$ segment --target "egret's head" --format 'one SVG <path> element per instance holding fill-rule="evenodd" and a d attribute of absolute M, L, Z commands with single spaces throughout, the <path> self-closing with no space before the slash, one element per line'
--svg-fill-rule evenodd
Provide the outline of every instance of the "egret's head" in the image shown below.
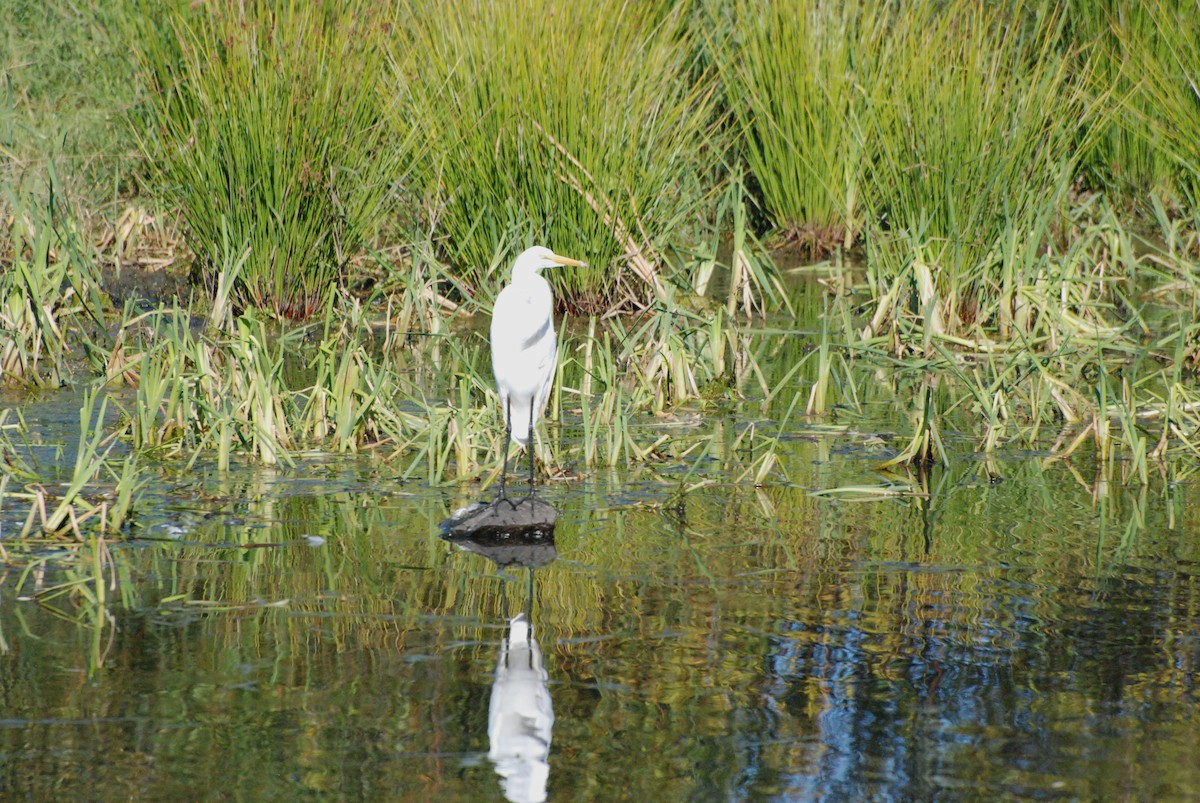
<path fill-rule="evenodd" d="M 511 277 L 514 282 L 526 277 L 534 275 L 542 269 L 563 266 L 571 266 L 586 267 L 586 263 L 556 254 L 548 248 L 541 246 L 534 246 L 521 253 L 516 259 L 513 264 Z"/>

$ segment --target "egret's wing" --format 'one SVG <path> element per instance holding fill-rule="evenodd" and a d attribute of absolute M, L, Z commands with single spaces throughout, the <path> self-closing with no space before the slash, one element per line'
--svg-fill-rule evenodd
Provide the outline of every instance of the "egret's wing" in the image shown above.
<path fill-rule="evenodd" d="M 549 396 L 554 376 L 557 359 L 557 341 L 552 328 L 544 338 L 541 345 L 541 352 L 538 359 L 538 371 L 542 381 L 534 401 L 537 406 L 537 411 L 539 416 L 544 412 Z"/>
<path fill-rule="evenodd" d="M 510 285 L 499 294 L 493 309 L 491 332 L 492 347 L 494 354 L 502 345 L 506 355 L 520 353 L 534 346 L 548 331 L 552 331 L 553 325 L 549 298 L 539 298 L 537 294 L 522 291 L 519 287 Z"/>
<path fill-rule="evenodd" d="M 541 389 L 546 374 L 552 374 L 556 358 L 556 348 L 553 324 L 551 299 L 548 286 L 528 290 L 510 284 L 498 297 L 493 310 L 491 337 L 493 364 L 498 386 L 508 385 L 509 392 L 526 394 L 531 398 Z"/>
<path fill-rule="evenodd" d="M 493 369 L 506 421 L 511 427 L 513 438 L 523 444 L 528 441 L 530 424 L 543 410 L 553 376 L 557 353 L 552 314 L 552 298 L 548 284 L 539 279 L 507 286 L 497 298 L 493 310 L 491 337 Z"/>

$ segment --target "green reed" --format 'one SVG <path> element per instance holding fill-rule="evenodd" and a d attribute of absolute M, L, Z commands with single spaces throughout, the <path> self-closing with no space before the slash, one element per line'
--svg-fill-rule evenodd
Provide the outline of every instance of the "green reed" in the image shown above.
<path fill-rule="evenodd" d="M 876 110 L 858 135 L 876 144 L 878 157 L 870 163 L 868 200 L 874 227 L 868 240 L 868 263 L 882 288 L 899 278 L 915 284 L 926 325 L 934 334 L 959 332 L 987 323 L 1001 237 L 1010 228 L 1033 247 L 1046 242 L 1046 220 L 1062 209 L 1073 173 L 1083 123 L 1094 105 L 1076 78 L 1071 57 L 1057 50 L 1054 32 L 1062 23 L 1060 13 L 1039 6 L 1031 28 L 1009 24 L 1009 11 L 965 2 L 946 5 L 923 3 L 901 15 L 879 60 L 879 78 L 888 84 L 890 101 Z"/>
<path fill-rule="evenodd" d="M 1161 119 L 1152 97 L 1156 92 L 1149 73 L 1172 60 L 1170 38 L 1178 33 L 1181 39 L 1187 36 L 1190 27 L 1193 42 L 1197 31 L 1190 15 L 1180 13 L 1165 36 L 1159 35 L 1157 19 L 1164 19 L 1165 4 L 1154 3 L 1130 3 L 1108 0 L 1101 2 L 1077 2 L 1070 4 L 1068 35 L 1073 42 L 1085 46 L 1091 73 L 1091 92 L 1104 99 L 1104 112 L 1095 122 L 1094 147 L 1085 153 L 1082 166 L 1093 180 L 1140 204 L 1147 191 L 1177 195 L 1178 173 L 1156 130 Z"/>
<path fill-rule="evenodd" d="M 381 78 L 384 21 L 366 5 L 250 2 L 234 6 L 170 4 L 161 20 L 148 20 L 140 27 L 138 54 L 150 91 L 145 117 L 137 132 L 159 188 L 183 210 L 190 244 L 213 283 L 224 261 L 248 249 L 246 264 L 233 290 L 240 305 L 252 305 L 291 319 L 306 319 L 321 311 L 328 294 L 386 209 L 392 183 L 399 178 L 400 150 L 382 120 Z"/>
<path fill-rule="evenodd" d="M 882 88 L 882 82 L 869 82 L 860 72 L 872 61 L 895 13 L 885 6 L 859 2 L 841 3 L 807 0 L 803 2 L 737 2 L 734 7 L 737 27 L 714 46 L 722 80 L 744 140 L 742 146 L 748 164 L 760 187 L 766 209 L 776 229 L 814 253 L 839 245 L 850 246 L 862 231 L 864 220 L 864 165 L 873 156 L 872 142 L 851 136 L 851 121 L 864 117 L 872 107 L 872 92 Z M 724 33 L 717 20 L 712 20 L 716 33 Z"/>
<path fill-rule="evenodd" d="M 1185 375 L 1188 342 L 1180 326 L 1175 335 L 1164 338 L 1158 351 L 1113 348 L 1112 340 L 1094 337 L 1094 331 L 1031 342 L 992 343 L 983 349 L 943 338 L 930 339 L 928 357 L 909 352 L 898 359 L 879 352 L 870 341 L 851 342 L 840 347 L 852 358 L 843 364 L 851 377 L 843 393 L 864 394 L 877 411 L 881 403 L 908 418 L 911 427 L 897 434 L 899 453 L 884 464 L 947 462 L 946 432 L 973 439 L 977 451 L 989 456 L 1011 447 L 1049 451 L 1048 461 L 1093 460 L 1112 469 L 1119 465 L 1132 481 L 1148 484 L 1152 469 L 1163 473 L 1177 460 L 1196 453 L 1194 432 L 1200 431 L 1200 395 Z M 840 415 L 849 416 L 861 401 L 856 394 Z"/>
<path fill-rule="evenodd" d="M 8 244 L 0 254 L 0 321 L 0 384 L 58 388 L 71 379 L 71 359 L 74 346 L 94 347 L 84 327 L 102 325 L 106 303 L 95 266 L 84 254 L 80 234 L 56 193 L 57 182 L 51 170 L 46 200 L 42 201 L 23 193 L 11 192 L 6 199 L 12 212 L 10 220 L 0 222 L 8 228 Z"/>
<path fill-rule="evenodd" d="M 137 386 L 135 403 L 125 414 L 130 423 L 130 439 L 135 449 L 179 456 L 198 454 L 201 450 L 216 448 L 221 466 L 227 466 L 233 448 L 250 453 L 266 464 L 291 461 L 289 450 L 296 401 L 282 381 L 283 346 L 269 336 L 264 322 L 250 317 L 240 317 L 230 335 L 214 337 L 192 331 L 191 317 L 179 311 L 140 320 L 152 326 L 136 359 L 129 356 L 135 345 L 123 347 L 124 375 Z"/>
<path fill-rule="evenodd" d="M 492 4 L 411 0 L 401 6 L 393 45 L 398 124 L 403 132 L 415 126 L 427 140 L 428 161 L 414 176 L 428 227 L 441 234 L 440 245 L 461 280 L 475 289 L 492 280 L 483 270 L 538 241 L 589 263 L 589 268 L 560 271 L 566 301 L 575 308 L 605 308 L 628 293 L 638 298 L 656 295 L 666 267 L 663 249 L 689 221 L 706 191 L 700 175 L 714 159 L 715 114 L 710 80 L 692 73 L 694 52 L 686 7 L 664 2 L 630 4 L 615 0 L 580 5 L 553 0 Z"/>
<path fill-rule="evenodd" d="M 1195 1 L 1179 3 L 1151 0 L 1117 17 L 1112 23 L 1116 44 L 1122 59 L 1122 77 L 1127 84 L 1134 84 L 1125 117 L 1141 141 L 1170 160 L 1173 167 L 1172 176 L 1194 214 L 1200 198 L 1200 140 L 1195 133 L 1200 120 L 1200 58 L 1194 43 L 1200 34 L 1200 6 Z"/>

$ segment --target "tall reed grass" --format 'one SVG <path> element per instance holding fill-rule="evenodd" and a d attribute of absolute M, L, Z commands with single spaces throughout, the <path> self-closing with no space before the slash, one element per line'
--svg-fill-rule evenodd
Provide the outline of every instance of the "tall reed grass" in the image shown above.
<path fill-rule="evenodd" d="M 762 193 L 764 205 L 774 227 L 814 255 L 838 245 L 851 246 L 864 225 L 864 168 L 874 155 L 873 142 L 853 135 L 853 122 L 867 116 L 875 103 L 887 102 L 882 81 L 871 79 L 870 69 L 894 20 L 895 13 L 889 5 L 858 2 L 834 3 L 821 0 L 753 2 L 739 0 L 734 7 L 737 23 L 730 31 L 722 28 L 719 18 L 711 20 L 712 35 L 727 34 L 712 44 L 725 90 L 743 136 L 742 151 Z"/>
<path fill-rule="evenodd" d="M 234 287 L 235 300 L 292 319 L 305 319 L 320 312 L 350 258 L 356 254 L 389 204 L 401 161 L 392 130 L 383 122 L 382 80 L 384 27 L 382 16 L 367 4 L 250 1 L 238 5 L 169 3 L 163 16 L 141 24 L 139 54 L 151 91 L 138 134 L 160 187 L 184 212 L 190 244 L 211 287 L 231 245 L 237 254 L 249 247 L 249 258 Z"/>
<path fill-rule="evenodd" d="M 1136 96 L 1139 108 L 1134 110 L 1143 126 L 1148 128 L 1153 141 L 1175 165 L 1177 180 L 1198 223 L 1200 218 L 1196 211 L 1200 206 L 1200 137 L 1196 133 L 1200 128 L 1200 53 L 1195 45 L 1200 33 L 1200 4 L 1195 1 L 1174 3 L 1163 0 L 1151 0 L 1139 6 L 1151 22 L 1117 28 L 1119 37 L 1127 50 L 1132 74 L 1140 78 Z"/>
<path fill-rule="evenodd" d="M 1058 49 L 1062 12 L 1050 6 L 1030 7 L 1034 20 L 1030 26 L 1013 25 L 1013 17 L 1026 10 L 964 2 L 918 4 L 899 17 L 879 58 L 876 76 L 887 85 L 887 102 L 874 110 L 857 135 L 875 145 L 877 156 L 869 164 L 871 225 L 868 241 L 868 264 L 876 281 L 874 291 L 882 297 L 896 278 L 908 274 L 933 334 L 953 333 L 995 321 L 1001 249 L 1006 233 L 1034 251 L 1049 241 L 1051 226 L 1064 211 L 1077 162 L 1084 121 L 1094 112 L 1095 102 L 1074 70 L 1077 60 Z"/>
<path fill-rule="evenodd" d="M 1099 2 L 1076 2 L 1069 5 L 1064 47 L 1080 46 L 1081 66 L 1090 72 L 1093 95 L 1103 99 L 1103 113 L 1094 122 L 1093 147 L 1084 152 L 1080 170 L 1094 189 L 1107 189 L 1111 194 L 1143 205 L 1146 192 L 1178 197 L 1178 170 L 1160 140 L 1155 121 L 1159 119 L 1152 97 L 1156 90 L 1146 65 L 1165 65 L 1172 59 L 1169 38 L 1176 33 L 1186 37 L 1192 21 L 1182 14 L 1165 36 L 1159 35 L 1154 3 L 1131 3 L 1118 0 Z M 1192 27 L 1191 40 L 1199 33 Z"/>
<path fill-rule="evenodd" d="M 537 241 L 588 262 L 590 267 L 559 272 L 565 303 L 578 310 L 606 309 L 613 299 L 653 297 L 666 271 L 665 250 L 689 224 L 707 190 L 700 179 L 718 157 L 712 82 L 696 73 L 687 6 L 659 1 L 633 4 L 619 0 L 580 4 L 556 0 L 522 0 L 516 3 L 410 0 L 401 6 L 399 33 L 393 43 L 400 126 L 417 125 L 430 158 L 413 178 L 423 200 L 425 225 L 436 233 L 441 250 L 468 286 L 501 283 L 485 270 Z"/>

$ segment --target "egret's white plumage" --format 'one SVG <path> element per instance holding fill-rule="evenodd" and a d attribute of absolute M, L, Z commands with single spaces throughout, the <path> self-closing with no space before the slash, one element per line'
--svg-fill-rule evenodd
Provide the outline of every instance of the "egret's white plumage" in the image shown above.
<path fill-rule="evenodd" d="M 511 438 L 524 446 L 530 442 L 532 424 L 541 416 L 548 399 L 557 357 L 557 347 L 553 321 L 553 299 L 550 286 L 538 272 L 545 268 L 568 265 L 583 267 L 585 263 L 557 255 L 548 248 L 537 246 L 520 253 L 513 264 L 510 282 L 498 296 L 494 306 L 490 334 L 493 369 L 507 430 L 511 430 Z"/>

